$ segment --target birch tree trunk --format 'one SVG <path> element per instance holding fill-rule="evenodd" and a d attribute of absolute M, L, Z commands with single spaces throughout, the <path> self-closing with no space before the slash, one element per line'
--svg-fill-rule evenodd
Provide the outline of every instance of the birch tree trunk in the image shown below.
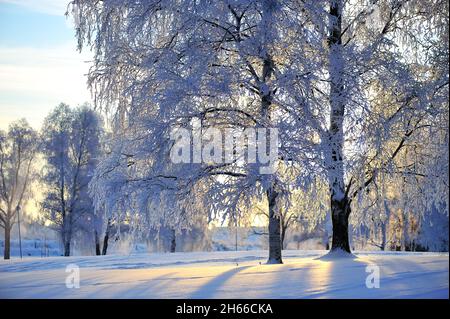
<path fill-rule="evenodd" d="M 72 210 L 68 211 L 66 210 L 65 218 L 64 223 L 64 230 L 65 234 L 64 239 L 64 256 L 70 256 L 71 248 L 71 242 L 73 231 L 73 215 Z"/>
<path fill-rule="evenodd" d="M 64 256 L 68 257 L 69 255 L 70 257 L 71 245 L 71 233 L 70 231 L 66 233 L 64 245 Z"/>
<path fill-rule="evenodd" d="M 329 143 L 328 165 L 329 183 L 331 198 L 331 212 L 333 232 L 331 251 L 342 250 L 350 253 L 349 239 L 348 234 L 348 219 L 350 212 L 350 202 L 345 190 L 343 159 L 343 148 L 344 140 L 343 127 L 345 108 L 344 94 L 343 67 L 344 61 L 342 55 L 342 0 L 330 0 L 330 35 L 328 40 L 329 50 L 329 61 L 330 91 L 329 100 L 331 108 L 330 116 Z"/>
<path fill-rule="evenodd" d="M 286 249 L 285 244 L 285 238 L 287 230 L 287 226 L 286 228 L 282 223 L 281 225 L 281 232 L 280 236 L 282 250 L 285 249 Z"/>
<path fill-rule="evenodd" d="M 384 206 L 385 214 L 386 214 L 385 219 L 381 221 L 381 234 L 382 238 L 381 249 L 382 251 L 386 250 L 387 240 L 387 235 L 388 227 L 390 219 L 391 213 L 387 200 L 385 198 L 384 202 Z"/>
<path fill-rule="evenodd" d="M 409 219 L 407 215 L 407 211 L 406 213 L 405 210 L 402 213 L 402 238 L 401 247 L 402 251 L 410 251 L 410 245 L 408 229 L 409 227 Z"/>
<path fill-rule="evenodd" d="M 275 187 L 276 183 L 275 180 L 267 191 L 267 195 L 269 210 L 269 253 L 268 264 L 282 264 L 282 250 L 281 227 L 281 222 L 279 214 L 277 214 L 277 201 L 279 195 Z M 273 61 L 271 56 L 267 55 L 263 61 L 262 75 L 260 81 L 261 114 L 264 119 L 269 123 L 271 123 L 270 112 L 270 107 L 272 103 L 272 91 L 269 89 L 262 89 L 263 86 L 267 88 L 270 87 L 267 83 L 273 72 Z"/>
<path fill-rule="evenodd" d="M 108 246 L 109 234 L 110 233 L 111 221 L 112 220 L 108 219 L 107 224 L 107 225 L 103 242 L 102 255 L 106 255 Z"/>
<path fill-rule="evenodd" d="M 280 217 L 277 213 L 278 205 L 277 206 L 278 193 L 273 184 L 267 191 L 267 195 L 269 206 L 269 258 L 267 262 L 269 264 L 282 264 L 282 247 L 281 234 L 280 232 L 281 228 Z"/>
<path fill-rule="evenodd" d="M 7 221 L 4 226 L 5 226 L 4 231 L 4 253 L 4 258 L 5 260 L 10 259 L 10 246 L 11 228 L 12 228 L 9 222 Z"/>
<path fill-rule="evenodd" d="M 171 229 L 170 232 L 171 230 L 171 237 L 170 252 L 173 253 L 175 252 L 176 248 L 176 236 L 175 229 Z"/>
<path fill-rule="evenodd" d="M 386 222 L 381 222 L 381 234 L 382 238 L 381 247 L 380 247 L 383 252 L 386 248 L 387 237 L 386 230 Z"/>
<path fill-rule="evenodd" d="M 96 256 L 101 255 L 100 244 L 99 236 L 97 231 L 96 229 L 94 233 L 95 241 L 95 246 Z"/>

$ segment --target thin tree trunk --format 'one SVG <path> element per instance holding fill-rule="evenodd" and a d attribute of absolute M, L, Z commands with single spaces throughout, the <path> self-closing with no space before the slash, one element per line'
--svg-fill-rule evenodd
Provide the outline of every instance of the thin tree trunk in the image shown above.
<path fill-rule="evenodd" d="M 4 255 L 4 259 L 6 260 L 10 259 L 10 243 L 11 231 L 11 227 L 8 222 L 5 224 L 4 233 L 5 238 Z"/>
<path fill-rule="evenodd" d="M 101 255 L 100 243 L 99 236 L 97 231 L 96 229 L 94 233 L 95 239 L 95 244 L 96 256 Z"/>
<path fill-rule="evenodd" d="M 408 230 L 409 226 L 409 220 L 406 212 L 404 211 L 403 210 L 402 219 L 402 250 L 405 251 L 409 251 L 411 250 L 409 236 Z"/>
<path fill-rule="evenodd" d="M 285 237 L 287 229 L 287 227 L 285 227 L 281 222 L 281 244 L 282 250 L 286 249 L 285 244 Z"/>
<path fill-rule="evenodd" d="M 65 232 L 64 243 L 64 256 L 68 257 L 69 255 L 70 257 L 71 249 L 71 240 L 72 234 L 71 230 Z"/>
<path fill-rule="evenodd" d="M 381 249 L 382 251 L 386 250 L 387 240 L 387 229 L 390 219 L 390 209 L 387 201 L 385 198 L 384 203 L 384 208 L 386 216 L 384 221 L 381 222 L 381 229 L 382 235 L 381 233 L 382 238 Z"/>
<path fill-rule="evenodd" d="M 267 194 L 269 206 L 269 258 L 267 262 L 269 264 L 282 264 L 282 247 L 281 234 L 280 232 L 281 228 L 280 217 L 277 213 L 277 200 L 278 194 L 273 185 L 267 190 Z"/>
<path fill-rule="evenodd" d="M 109 237 L 109 233 L 108 232 L 106 233 L 105 234 L 103 242 L 102 255 L 106 255 L 107 253 Z"/>
<path fill-rule="evenodd" d="M 112 220 L 108 219 L 107 225 L 104 238 L 103 243 L 102 255 L 106 255 L 107 253 L 108 244 L 110 228 L 111 226 L 111 221 Z"/>
<path fill-rule="evenodd" d="M 64 256 L 70 256 L 70 252 L 71 246 L 70 239 L 66 239 L 66 242 L 64 244 Z"/>
<path fill-rule="evenodd" d="M 171 239 L 170 252 L 173 253 L 175 252 L 176 248 L 176 236 L 175 229 L 171 229 Z"/>
<path fill-rule="evenodd" d="M 330 249 L 329 240 L 329 234 L 327 230 L 325 228 L 322 238 L 322 243 L 324 246 L 326 250 L 329 250 Z"/>
<path fill-rule="evenodd" d="M 386 229 L 386 222 L 382 222 L 381 225 L 381 232 L 382 238 L 381 247 L 380 247 L 382 251 L 385 251 L 386 247 L 387 238 Z"/>
<path fill-rule="evenodd" d="M 72 229 L 72 212 L 70 212 L 67 216 L 67 211 L 66 214 L 66 219 L 64 223 L 65 230 L 64 243 L 64 256 L 70 256 L 71 249 Z"/>

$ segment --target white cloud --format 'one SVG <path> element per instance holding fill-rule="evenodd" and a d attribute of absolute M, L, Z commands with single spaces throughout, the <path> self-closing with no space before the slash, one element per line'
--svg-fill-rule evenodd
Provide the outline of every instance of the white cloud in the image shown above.
<path fill-rule="evenodd" d="M 22 6 L 34 11 L 52 15 L 64 15 L 67 9 L 67 6 L 70 1 L 68 0 L 0 0 L 0 3 L 9 3 Z"/>

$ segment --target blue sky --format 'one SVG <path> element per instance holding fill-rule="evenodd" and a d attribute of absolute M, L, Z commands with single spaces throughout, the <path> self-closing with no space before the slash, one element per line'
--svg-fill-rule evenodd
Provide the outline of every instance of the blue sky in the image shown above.
<path fill-rule="evenodd" d="M 90 95 L 86 85 L 86 74 L 88 70 L 89 53 L 84 52 L 80 54 L 76 49 L 76 41 L 72 24 L 64 15 L 68 1 L 64 0 L 0 0 L 0 129 L 6 129 L 11 121 L 24 117 L 29 121 L 32 126 L 38 129 L 48 112 L 60 102 L 65 102 L 74 106 L 90 100 Z"/>
<path fill-rule="evenodd" d="M 74 31 L 65 26 L 67 18 L 62 14 L 58 15 L 53 15 L 35 11 L 31 8 L 21 5 L 4 2 L 0 4 L 0 45 L 5 46 L 48 46 L 57 45 L 68 41 L 73 37 Z"/>

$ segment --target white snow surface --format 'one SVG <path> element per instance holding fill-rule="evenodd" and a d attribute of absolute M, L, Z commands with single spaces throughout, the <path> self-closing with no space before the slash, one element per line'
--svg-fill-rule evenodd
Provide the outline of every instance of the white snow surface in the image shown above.
<path fill-rule="evenodd" d="M 449 253 L 362 252 L 354 252 L 355 258 L 321 258 L 327 251 L 283 251 L 283 265 L 266 265 L 267 251 L 169 253 L 74 257 L 27 257 L 22 260 L 15 258 L 9 261 L 0 261 L 0 298 L 449 298 Z M 80 269 L 80 288 L 66 288 L 66 279 L 68 274 L 65 267 L 70 264 L 77 264 Z M 365 268 L 370 265 L 380 266 L 380 288 L 367 288 L 366 279 L 369 274 Z"/>

